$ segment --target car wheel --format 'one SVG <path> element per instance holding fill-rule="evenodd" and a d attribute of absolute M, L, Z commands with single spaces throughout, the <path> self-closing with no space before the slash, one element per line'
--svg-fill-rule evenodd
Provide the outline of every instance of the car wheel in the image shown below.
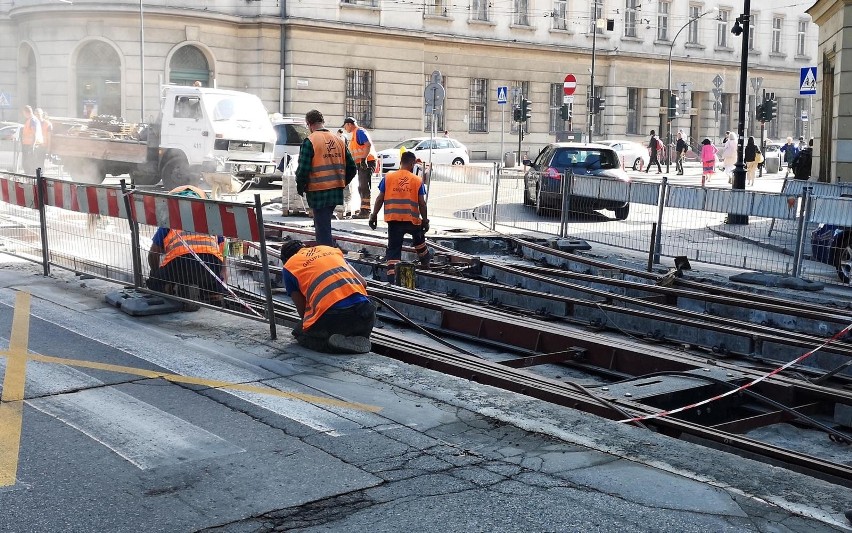
<path fill-rule="evenodd" d="M 636 171 L 641 169 L 642 165 L 642 159 L 641 157 L 637 157 L 632 166 L 632 170 Z"/>
<path fill-rule="evenodd" d="M 161 169 L 162 184 L 165 189 L 170 190 L 182 185 L 190 185 L 197 186 L 200 182 L 200 173 L 196 176 L 190 172 L 188 163 L 186 157 L 182 154 L 175 154 L 165 161 Z"/>
<path fill-rule="evenodd" d="M 452 161 L 452 165 L 454 165 L 459 166 L 464 165 L 464 160 L 461 158 L 457 157 Z"/>
<path fill-rule="evenodd" d="M 624 220 L 628 217 L 629 213 L 629 205 L 625 205 L 625 206 L 614 209 L 614 212 L 616 220 Z"/>
<path fill-rule="evenodd" d="M 852 233 L 846 232 L 838 240 L 840 244 L 834 251 L 834 257 L 838 278 L 845 284 L 849 284 L 852 277 Z"/>

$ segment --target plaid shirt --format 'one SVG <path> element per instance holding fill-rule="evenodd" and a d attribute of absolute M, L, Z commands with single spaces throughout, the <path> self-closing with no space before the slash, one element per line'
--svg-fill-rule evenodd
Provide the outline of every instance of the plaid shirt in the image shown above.
<path fill-rule="evenodd" d="M 332 207 L 343 204 L 343 188 L 338 188 L 316 191 L 306 191 L 313 157 L 313 145 L 307 137 L 301 145 L 295 177 L 297 186 L 297 193 L 305 192 L 308 206 L 312 208 Z M 348 186 L 357 173 L 357 167 L 347 147 L 345 153 L 346 162 L 345 167 L 345 181 Z M 329 131 L 324 128 L 317 131 Z"/>

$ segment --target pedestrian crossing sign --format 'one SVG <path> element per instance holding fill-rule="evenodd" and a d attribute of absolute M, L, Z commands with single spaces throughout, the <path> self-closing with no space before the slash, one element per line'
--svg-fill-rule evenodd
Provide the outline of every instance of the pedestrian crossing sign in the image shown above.
<path fill-rule="evenodd" d="M 817 66 L 805 67 L 801 68 L 800 79 L 800 95 L 812 95 L 816 94 L 816 86 Z"/>
<path fill-rule="evenodd" d="M 497 86 L 497 103 L 502 105 L 507 103 L 507 99 L 508 87 L 506 86 Z"/>
<path fill-rule="evenodd" d="M 0 108 L 10 108 L 12 107 L 11 102 L 11 98 L 9 94 L 5 92 L 0 92 Z"/>

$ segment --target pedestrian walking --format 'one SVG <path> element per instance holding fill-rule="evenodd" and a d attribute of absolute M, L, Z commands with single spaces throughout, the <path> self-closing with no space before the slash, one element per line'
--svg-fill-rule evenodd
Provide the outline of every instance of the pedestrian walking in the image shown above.
<path fill-rule="evenodd" d="M 299 240 L 286 242 L 281 246 L 282 281 L 286 291 L 294 303 L 301 320 L 293 329 L 292 333 L 299 344 L 313 350 L 334 353 L 365 353 L 371 350 L 370 336 L 376 320 L 376 307 L 367 296 L 367 281 L 345 260 L 341 249 L 323 245 L 307 247 Z"/>
<path fill-rule="evenodd" d="M 702 162 L 702 175 L 701 186 L 705 187 L 706 183 L 711 179 L 714 174 L 717 161 L 718 151 L 709 138 L 705 138 L 702 142 L 701 156 Z"/>
<path fill-rule="evenodd" d="M 377 213 L 384 205 L 384 219 L 388 226 L 388 243 L 386 257 L 388 282 L 395 282 L 395 265 L 400 262 L 403 240 L 406 234 L 411 235 L 415 250 L 422 265 L 429 266 L 429 253 L 424 236 L 429 229 L 429 223 L 426 200 L 426 190 L 420 177 L 413 173 L 416 157 L 413 152 L 404 152 L 401 157 L 400 170 L 390 172 L 379 182 L 379 192 L 368 225 L 373 229 L 377 229 Z"/>
<path fill-rule="evenodd" d="M 684 175 L 684 163 L 687 151 L 690 149 L 685 139 L 683 138 L 684 134 L 682 130 L 677 131 L 677 139 L 675 148 L 677 155 L 676 166 L 676 170 L 678 175 Z"/>
<path fill-rule="evenodd" d="M 737 160 L 737 151 L 738 145 L 737 140 L 738 138 L 736 133 L 732 132 L 728 132 L 727 139 L 724 144 L 724 147 L 722 153 L 722 157 L 725 173 L 728 175 L 729 183 L 732 183 L 734 167 L 735 167 Z"/>
<path fill-rule="evenodd" d="M 366 219 L 370 218 L 371 198 L 371 181 L 372 175 L 375 171 L 377 162 L 377 155 L 368 132 L 362 127 L 360 127 L 354 117 L 347 117 L 344 121 L 343 127 L 351 136 L 349 149 L 356 164 L 359 183 L 359 193 L 361 198 L 360 209 L 354 218 Z"/>
<path fill-rule="evenodd" d="M 662 173 L 659 157 L 660 152 L 664 149 L 662 142 L 656 135 L 655 130 L 650 130 L 650 138 L 648 146 L 650 160 L 645 171 L 647 174 L 652 164 L 656 163 L 658 170 L 658 174 Z"/>
<path fill-rule="evenodd" d="M 788 178 L 789 174 L 792 170 L 792 164 L 799 152 L 799 148 L 793 142 L 793 138 L 788 136 L 786 140 L 786 144 L 781 147 L 780 150 L 784 155 L 783 158 L 784 162 L 787 163 L 787 168 L 785 172 L 785 179 Z"/>
<path fill-rule="evenodd" d="M 794 173 L 794 178 L 798 180 L 809 180 L 812 167 L 812 153 L 813 139 L 811 139 L 808 145 L 799 151 L 792 163 L 792 169 Z"/>
<path fill-rule="evenodd" d="M 324 127 L 324 117 L 319 110 L 311 110 L 306 115 L 306 123 L 311 133 L 301 144 L 295 178 L 298 195 L 305 195 L 313 216 L 316 243 L 332 246 L 331 219 L 337 205 L 342 205 L 344 197 L 344 189 L 353 179 L 357 171 L 353 158 L 343 141 L 336 135 Z"/>
<path fill-rule="evenodd" d="M 24 174 L 32 176 L 36 174 L 36 169 L 43 166 L 37 162 L 38 151 L 43 143 L 43 134 L 40 122 L 34 114 L 33 109 L 30 105 L 26 105 L 23 109 L 24 120 L 22 128 L 21 139 L 22 165 Z"/>
<path fill-rule="evenodd" d="M 754 138 L 750 136 L 744 149 L 744 160 L 746 167 L 747 186 L 753 186 L 757 171 L 758 165 L 763 161 L 763 157 L 759 147 L 755 143 Z"/>

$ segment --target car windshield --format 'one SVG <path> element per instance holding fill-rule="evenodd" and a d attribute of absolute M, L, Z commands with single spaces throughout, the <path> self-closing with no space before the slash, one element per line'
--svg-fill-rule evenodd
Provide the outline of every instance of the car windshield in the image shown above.
<path fill-rule="evenodd" d="M 203 100 L 205 108 L 214 121 L 228 121 L 232 120 L 241 121 L 252 121 L 260 123 L 264 120 L 268 120 L 268 114 L 259 98 L 248 95 L 214 94 L 205 95 Z"/>
<path fill-rule="evenodd" d="M 614 156 L 614 152 L 607 150 L 575 148 L 559 150 L 555 153 L 550 165 L 558 168 L 571 167 L 587 169 L 607 169 L 618 168 L 617 160 Z"/>
<path fill-rule="evenodd" d="M 394 147 L 395 149 L 406 148 L 406 150 L 412 149 L 420 143 L 422 139 L 409 139 L 398 144 Z"/>

